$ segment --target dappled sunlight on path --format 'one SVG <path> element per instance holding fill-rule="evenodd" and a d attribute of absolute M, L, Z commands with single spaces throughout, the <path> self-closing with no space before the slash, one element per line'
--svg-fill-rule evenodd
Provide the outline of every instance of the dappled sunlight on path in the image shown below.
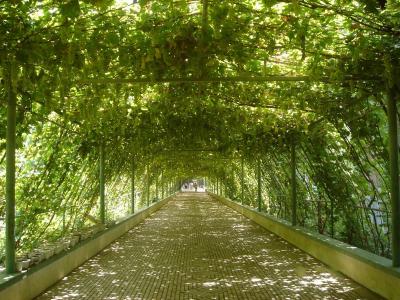
<path fill-rule="evenodd" d="M 347 278 L 329 269 L 318 261 L 230 209 L 215 201 L 204 193 L 184 193 L 177 196 L 159 211 L 123 236 L 99 254 L 71 273 L 38 299 L 380 299 L 366 289 Z"/>

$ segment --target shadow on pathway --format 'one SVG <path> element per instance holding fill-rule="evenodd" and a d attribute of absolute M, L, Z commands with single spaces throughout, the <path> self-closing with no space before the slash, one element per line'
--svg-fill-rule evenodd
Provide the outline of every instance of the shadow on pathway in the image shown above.
<path fill-rule="evenodd" d="M 221 299 L 381 299 L 370 291 L 340 274 L 334 272 L 318 261 L 269 232 L 227 207 L 213 200 L 204 193 L 184 193 L 178 195 L 161 209 L 59 282 L 37 299 Z"/>

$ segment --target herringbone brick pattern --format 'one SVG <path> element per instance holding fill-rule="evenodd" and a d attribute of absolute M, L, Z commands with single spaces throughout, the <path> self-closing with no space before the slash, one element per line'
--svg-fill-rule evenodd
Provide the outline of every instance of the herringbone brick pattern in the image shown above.
<path fill-rule="evenodd" d="M 351 280 L 329 269 L 318 261 L 230 209 L 201 193 L 189 193 L 179 195 L 160 210 L 123 236 L 99 254 L 74 271 L 37 299 L 48 299 L 378 299 L 378 297 Z"/>

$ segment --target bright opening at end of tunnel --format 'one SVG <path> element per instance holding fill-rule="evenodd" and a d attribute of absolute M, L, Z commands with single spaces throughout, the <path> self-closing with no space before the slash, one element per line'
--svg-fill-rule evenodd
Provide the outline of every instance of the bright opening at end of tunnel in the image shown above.
<path fill-rule="evenodd" d="M 206 180 L 203 178 L 201 179 L 191 179 L 185 180 L 182 184 L 180 188 L 180 191 L 185 192 L 198 192 L 205 193 L 207 190 L 206 184 Z"/>

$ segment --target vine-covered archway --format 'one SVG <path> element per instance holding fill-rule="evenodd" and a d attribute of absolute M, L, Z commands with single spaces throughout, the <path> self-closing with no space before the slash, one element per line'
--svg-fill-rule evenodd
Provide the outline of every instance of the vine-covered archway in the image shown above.
<path fill-rule="evenodd" d="M 399 1 L 358 0 L 236 1 L 142 1 L 82 0 L 0 1 L 0 120 L 1 124 L 0 137 L 0 215 L 5 218 L 5 244 L 0 244 L 9 273 L 14 271 L 15 254 L 29 250 L 45 240 L 55 240 L 67 233 L 95 222 L 111 221 L 177 189 L 181 180 L 194 177 L 205 177 L 211 188 L 220 191 L 222 186 L 226 196 L 297 224 L 393 259 L 394 266 L 400 265 L 400 207 L 398 177 L 397 104 L 399 89 Z"/>

